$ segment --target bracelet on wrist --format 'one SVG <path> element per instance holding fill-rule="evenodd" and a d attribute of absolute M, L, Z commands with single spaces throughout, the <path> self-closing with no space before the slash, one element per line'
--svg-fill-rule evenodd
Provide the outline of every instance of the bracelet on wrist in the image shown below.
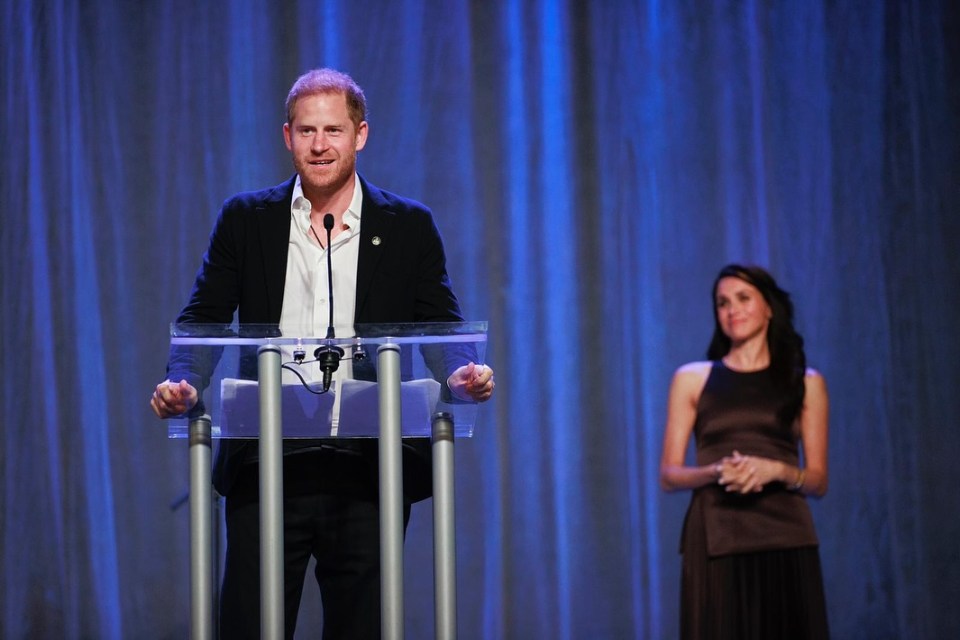
<path fill-rule="evenodd" d="M 802 488 L 805 481 L 805 470 L 801 469 L 798 469 L 797 477 L 793 484 L 789 485 L 789 489 L 793 491 L 800 491 Z"/>

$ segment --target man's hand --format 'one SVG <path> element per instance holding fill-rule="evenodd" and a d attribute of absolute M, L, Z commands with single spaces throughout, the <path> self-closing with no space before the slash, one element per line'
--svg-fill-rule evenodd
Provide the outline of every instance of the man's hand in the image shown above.
<path fill-rule="evenodd" d="M 178 383 L 167 380 L 158 385 L 150 400 L 150 405 L 155 414 L 161 418 L 168 418 L 181 415 L 193 408 L 198 403 L 198 394 L 196 389 L 183 379 Z"/>
<path fill-rule="evenodd" d="M 447 385 L 454 396 L 466 401 L 483 402 L 490 399 L 495 386 L 493 370 L 486 365 L 471 363 L 461 366 L 451 374 L 447 381 Z"/>

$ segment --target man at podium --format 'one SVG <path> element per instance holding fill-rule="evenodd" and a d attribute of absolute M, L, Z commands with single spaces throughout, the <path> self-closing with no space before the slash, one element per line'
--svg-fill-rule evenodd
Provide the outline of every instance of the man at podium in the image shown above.
<path fill-rule="evenodd" d="M 188 302 L 176 319 L 177 324 L 231 324 L 235 314 L 240 325 L 279 325 L 280 330 L 307 327 L 321 336 L 327 327 L 329 310 L 328 277 L 335 283 L 332 327 L 364 323 L 457 322 L 464 321 L 446 270 L 444 247 L 430 210 L 422 204 L 377 188 L 356 173 L 356 158 L 369 134 L 364 93 L 348 74 L 320 68 L 298 77 L 287 95 L 283 137 L 292 157 L 296 174 L 282 184 L 259 191 L 238 194 L 223 203 Z M 293 637 L 309 557 L 315 557 L 324 614 L 323 638 L 380 638 L 380 570 L 377 442 L 328 439 L 284 443 L 284 527 L 285 635 Z M 227 547 L 220 607 L 220 628 L 222 638 L 257 637 L 260 630 L 258 453 L 256 441 L 223 440 L 214 465 L 214 485 L 225 498 Z M 184 414 L 197 406 L 196 372 L 183 370 L 177 358 L 170 358 L 166 380 L 157 386 L 149 403 L 160 419 Z M 410 516 L 410 504 L 428 497 L 431 491 L 429 442 L 404 442 L 404 525 Z M 491 368 L 466 361 L 445 374 L 449 393 L 466 401 L 488 401 L 495 387 Z"/>

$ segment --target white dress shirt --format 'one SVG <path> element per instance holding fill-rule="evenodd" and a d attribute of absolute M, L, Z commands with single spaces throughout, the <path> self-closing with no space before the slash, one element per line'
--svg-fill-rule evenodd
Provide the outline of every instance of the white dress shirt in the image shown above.
<path fill-rule="evenodd" d="M 284 294 L 280 322 L 281 335 L 322 337 L 326 336 L 329 318 L 327 251 L 331 251 L 334 309 L 333 322 L 337 338 L 352 337 L 355 311 L 362 200 L 362 191 L 359 180 L 355 173 L 353 198 L 343 217 L 343 227 L 327 250 L 320 245 L 311 229 L 311 203 L 304 197 L 300 177 L 296 177 L 291 202 L 291 223 Z M 308 381 L 321 379 L 319 366 L 300 366 L 301 372 Z M 335 375 L 335 380 L 350 375 L 350 360 L 344 360 Z M 284 383 L 298 382 L 292 373 L 284 370 Z M 283 357 L 285 362 L 293 358 L 285 349 Z M 312 359 L 313 347 L 309 347 L 306 359 Z M 321 234 L 322 241 L 326 243 L 325 235 Z"/>

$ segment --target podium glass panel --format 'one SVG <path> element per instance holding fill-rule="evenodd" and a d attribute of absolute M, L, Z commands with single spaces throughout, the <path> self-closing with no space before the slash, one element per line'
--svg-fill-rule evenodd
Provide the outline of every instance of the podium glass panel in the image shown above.
<path fill-rule="evenodd" d="M 359 325 L 335 330 L 336 339 L 301 333 L 283 336 L 276 325 L 172 325 L 171 330 L 171 356 L 197 377 L 188 380 L 201 391 L 202 405 L 194 412 L 210 415 L 212 438 L 257 438 L 259 433 L 259 412 L 257 348 L 272 344 L 281 348 L 281 375 L 282 437 L 286 439 L 329 437 L 379 437 L 378 369 L 377 348 L 386 343 L 400 346 L 401 366 L 401 425 L 403 437 L 431 437 L 431 417 L 439 411 L 451 415 L 456 437 L 472 437 L 477 414 L 478 403 L 454 397 L 446 387 L 446 376 L 461 364 L 483 362 L 486 346 L 486 322 Z M 327 391 L 323 391 L 322 371 L 314 352 L 323 347 L 337 347 L 344 352 Z M 190 420 L 186 417 L 168 421 L 168 435 L 172 438 L 187 438 Z"/>

